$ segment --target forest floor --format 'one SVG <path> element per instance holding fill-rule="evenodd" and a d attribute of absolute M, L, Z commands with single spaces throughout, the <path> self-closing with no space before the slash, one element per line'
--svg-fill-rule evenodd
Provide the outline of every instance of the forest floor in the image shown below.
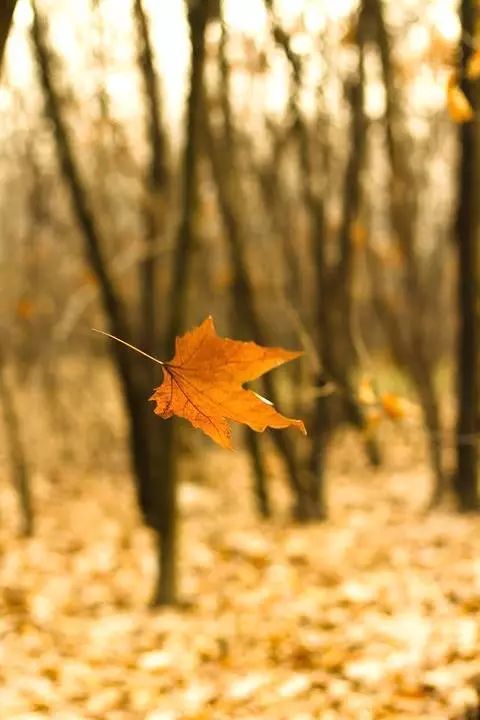
<path fill-rule="evenodd" d="M 480 520 L 443 510 L 425 516 L 421 510 L 428 493 L 428 468 L 405 443 L 378 472 L 361 465 L 361 448 L 348 438 L 338 443 L 329 466 L 331 520 L 321 525 L 302 527 L 289 522 L 285 510 L 285 493 L 277 478 L 273 485 L 279 513 L 271 522 L 259 521 L 254 512 L 247 462 L 241 453 L 207 452 L 201 462 L 209 477 L 201 482 L 190 473 L 181 490 L 181 586 L 189 606 L 180 610 L 148 610 L 147 603 L 155 570 L 150 534 L 140 524 L 128 478 L 90 473 L 89 477 L 34 478 L 38 523 L 34 539 L 17 538 L 15 497 L 5 481 L 0 488 L 0 720 L 83 720 L 227 720 L 231 718 L 278 720 L 450 719 L 475 703 L 475 678 L 480 671 Z"/>

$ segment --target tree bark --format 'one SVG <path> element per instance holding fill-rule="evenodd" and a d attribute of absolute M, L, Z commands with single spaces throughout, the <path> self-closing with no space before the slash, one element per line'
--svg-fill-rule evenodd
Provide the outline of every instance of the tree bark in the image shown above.
<path fill-rule="evenodd" d="M 169 306 L 170 310 L 166 334 L 166 347 L 173 348 L 177 336 L 183 331 L 186 317 L 189 276 L 193 246 L 196 235 L 196 211 L 198 198 L 200 149 L 200 126 L 203 98 L 203 81 L 205 58 L 205 34 L 210 11 L 209 3 L 202 0 L 191 0 L 186 3 L 190 35 L 191 59 L 189 93 L 187 107 L 185 146 L 183 155 L 181 177 L 183 192 L 181 215 L 174 252 Z M 160 496 L 160 504 L 163 509 L 159 562 L 158 583 L 153 600 L 153 605 L 166 605 L 175 603 L 177 599 L 176 559 L 177 551 L 177 499 L 178 449 L 175 423 L 169 420 L 163 435 L 163 480 L 157 490 Z"/>
<path fill-rule="evenodd" d="M 1 71 L 6 45 L 12 22 L 17 0 L 3 0 L 0 4 L 0 73 Z"/>
<path fill-rule="evenodd" d="M 163 482 L 163 476 L 168 474 L 170 451 L 170 425 L 159 427 L 158 421 L 147 401 L 152 390 L 143 360 L 123 348 L 120 344 L 113 342 L 109 347 L 120 379 L 128 422 L 130 451 L 139 504 L 146 522 L 160 537 L 159 566 L 166 569 L 165 577 L 161 582 L 168 584 L 169 592 L 164 595 L 170 601 L 174 600 L 174 584 L 171 579 L 175 565 L 174 557 L 166 559 L 167 553 L 172 552 L 171 528 L 176 519 L 170 515 L 175 512 L 175 505 L 171 497 L 171 486 Z M 69 191 L 74 214 L 82 234 L 87 259 L 98 281 L 104 308 L 113 334 L 120 338 L 133 341 L 133 333 L 127 320 L 127 309 L 112 280 L 103 250 L 106 244 L 89 203 L 87 193 L 76 161 L 72 142 L 62 114 L 61 101 L 53 84 L 50 56 L 46 35 L 45 21 L 41 18 L 34 4 L 34 19 L 32 27 L 32 38 L 45 100 L 47 114 L 53 126 L 59 163 L 66 185 Z"/>
<path fill-rule="evenodd" d="M 316 305 L 316 331 L 317 349 L 325 376 L 332 380 L 338 390 L 345 417 L 351 424 L 362 432 L 366 430 L 366 422 L 362 409 L 356 399 L 351 380 L 353 353 L 345 351 L 345 346 L 352 348 L 350 315 L 344 315 L 344 310 L 349 311 L 349 299 L 350 289 L 342 283 L 337 282 L 339 274 L 343 273 L 345 282 L 350 282 L 352 277 L 351 251 L 350 246 L 338 266 L 332 270 L 326 260 L 326 225 L 324 201 L 312 156 L 311 138 L 308 125 L 301 108 L 300 101 L 303 79 L 302 59 L 293 50 L 290 36 L 283 29 L 275 17 L 273 0 L 264 0 L 270 17 L 273 37 L 284 53 L 292 72 L 292 86 L 289 105 L 293 121 L 293 128 L 298 144 L 303 199 L 310 223 L 310 238 L 317 290 Z M 321 501 L 325 496 L 325 490 L 321 486 L 324 481 L 323 465 L 330 432 L 333 428 L 329 419 L 332 415 L 330 410 L 331 398 L 320 397 L 314 405 L 312 424 L 317 434 L 312 440 L 309 472 L 313 495 Z M 378 465 L 379 455 L 375 442 L 368 440 L 366 444 L 367 454 L 373 465 Z M 356 159 L 349 169 L 349 180 L 357 181 L 354 176 L 357 163 Z M 340 244 L 348 241 L 349 227 L 340 236 Z M 327 509 L 323 506 L 318 508 L 318 515 L 324 517 Z M 317 477 L 311 475 L 313 471 L 319 473 Z M 363 147 L 358 147 L 360 155 Z"/>
<path fill-rule="evenodd" d="M 253 488 L 257 511 L 262 518 L 270 518 L 272 514 L 270 498 L 268 488 L 267 475 L 262 450 L 259 441 L 259 435 L 249 428 L 245 428 L 245 441 L 253 471 L 254 483 Z"/>
<path fill-rule="evenodd" d="M 404 263 L 403 284 L 403 297 L 409 320 L 408 331 L 399 336 L 391 347 L 395 350 L 403 336 L 406 342 L 401 352 L 416 388 L 421 405 L 429 444 L 430 457 L 434 478 L 434 487 L 429 505 L 432 507 L 442 499 L 446 488 L 445 475 L 443 466 L 442 429 L 440 409 L 433 378 L 434 366 L 421 319 L 424 294 L 415 246 L 415 223 L 418 216 L 419 189 L 408 163 L 408 153 L 399 138 L 401 113 L 391 58 L 391 43 L 384 16 L 384 8 L 381 0 L 364 0 L 363 9 L 373 24 L 379 53 L 386 98 L 385 127 L 387 153 L 391 171 L 390 188 L 390 211 L 392 227 L 397 245 Z"/>
<path fill-rule="evenodd" d="M 225 154 L 214 132 L 207 107 L 203 119 L 207 154 L 216 188 L 219 206 L 226 231 L 234 277 L 234 290 L 237 306 L 242 314 L 244 322 L 252 334 L 256 342 L 263 345 L 267 344 L 264 331 L 255 304 L 255 299 L 246 261 L 240 221 L 238 215 L 238 203 L 233 192 L 231 174 L 225 167 Z M 287 433 L 273 432 L 273 440 L 287 469 L 287 480 L 291 488 L 295 504 L 293 512 L 298 520 L 311 520 L 313 510 L 297 463 L 294 445 Z M 266 394 L 274 405 L 278 405 L 276 388 L 271 377 L 267 374 L 263 379 Z"/>
<path fill-rule="evenodd" d="M 157 276 L 157 245 L 165 233 L 167 206 L 167 193 L 169 185 L 169 177 L 167 151 L 167 143 L 162 124 L 161 101 L 157 75 L 154 64 L 154 56 L 148 21 L 142 0 L 134 0 L 134 14 L 137 28 L 138 62 L 146 104 L 146 135 L 149 145 L 150 159 L 146 177 L 144 215 L 145 237 L 145 255 L 140 265 L 140 304 L 139 323 L 141 330 L 139 334 L 141 345 L 148 353 L 156 353 L 162 350 L 159 335 L 157 304 L 158 297 Z"/>
<path fill-rule="evenodd" d="M 32 536 L 34 531 L 34 516 L 29 473 L 24 444 L 22 438 L 20 424 L 13 397 L 6 378 L 3 358 L 0 354 L 0 403 L 2 411 L 5 429 L 5 433 L 12 477 L 17 491 L 21 518 L 21 534 L 25 536 Z"/>
<path fill-rule="evenodd" d="M 228 171 L 232 172 L 232 167 L 236 167 L 237 139 L 234 132 L 230 94 L 230 67 L 227 55 L 228 41 L 228 30 L 224 15 L 224 7 L 219 7 L 221 30 L 218 59 L 220 74 L 220 104 L 222 109 L 223 123 L 223 153 L 227 153 L 231 159 Z M 246 427 L 244 432 L 245 444 L 247 450 L 254 479 L 253 488 L 257 511 L 261 517 L 268 518 L 271 514 L 271 508 L 268 487 L 268 483 L 262 447 L 262 440 L 258 434 Z M 238 296 L 239 282 L 233 282 L 233 325 L 244 331 L 245 320 L 242 308 L 242 299 Z"/>
<path fill-rule="evenodd" d="M 458 255 L 458 307 L 459 319 L 457 353 L 458 392 L 457 441 L 457 463 L 454 486 L 460 510 L 466 512 L 479 510 L 480 501 L 478 490 L 478 454 L 476 434 L 478 430 L 480 355 L 479 348 L 479 296 L 480 288 L 479 277 L 480 205 L 478 201 L 478 191 L 480 176 L 480 142 L 478 130 L 479 89 L 464 78 L 463 89 L 477 115 L 475 122 L 462 124 L 460 128 L 459 195 L 456 226 Z M 462 0 L 461 7 L 462 38 L 461 45 L 461 67 L 463 78 L 472 51 L 469 39 L 475 36 L 477 16 L 475 0 Z"/>

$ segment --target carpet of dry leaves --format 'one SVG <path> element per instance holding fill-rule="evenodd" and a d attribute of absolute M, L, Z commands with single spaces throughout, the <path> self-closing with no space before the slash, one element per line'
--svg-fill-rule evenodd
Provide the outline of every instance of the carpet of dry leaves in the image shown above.
<path fill-rule="evenodd" d="M 182 610 L 151 611 L 146 607 L 155 569 L 150 535 L 139 522 L 128 477 L 91 474 L 86 477 L 34 478 L 39 521 L 36 538 L 17 539 L 15 497 L 5 481 L 0 488 L 0 606 L 0 720 L 83 720 L 195 720 L 241 718 L 268 720 L 357 720 L 409 718 L 439 720 L 455 717 L 476 701 L 475 678 L 480 669 L 480 521 L 443 510 L 425 517 L 420 511 L 428 491 L 428 470 L 405 445 L 379 472 L 359 468 L 361 449 L 347 438 L 338 442 L 330 467 L 331 520 L 320 526 L 301 527 L 288 523 L 279 479 L 273 482 L 279 513 L 272 523 L 259 522 L 253 510 L 247 464 L 241 453 L 212 452 L 201 460 L 209 475 L 200 482 L 186 469 L 181 494 L 182 532 L 182 594 L 190 603 Z"/>

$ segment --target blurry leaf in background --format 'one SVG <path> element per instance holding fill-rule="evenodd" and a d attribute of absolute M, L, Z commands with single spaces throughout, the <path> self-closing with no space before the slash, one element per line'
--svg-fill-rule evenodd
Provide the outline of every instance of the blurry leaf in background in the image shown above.
<path fill-rule="evenodd" d="M 350 240 L 354 247 L 361 248 L 365 247 L 367 239 L 367 232 L 365 227 L 363 223 L 358 219 L 352 221 L 349 230 Z"/>
<path fill-rule="evenodd" d="M 469 101 L 458 84 L 457 74 L 453 74 L 449 80 L 447 92 L 447 110 L 452 120 L 457 123 L 462 123 L 469 122 L 474 118 L 474 113 Z"/>
<path fill-rule="evenodd" d="M 231 287 L 233 283 L 233 275 L 231 269 L 227 267 L 225 267 L 218 270 L 215 274 L 213 278 L 213 282 L 215 289 L 222 290 L 227 289 Z"/>
<path fill-rule="evenodd" d="M 470 80 L 474 80 L 480 78 L 480 50 L 476 50 L 469 59 L 467 66 L 467 76 Z"/>
<path fill-rule="evenodd" d="M 95 287 L 97 284 L 97 279 L 95 275 L 91 269 L 87 267 L 83 267 L 79 275 L 79 284 L 82 286 L 90 286 Z"/>
<path fill-rule="evenodd" d="M 392 392 L 378 393 L 375 389 L 374 380 L 369 376 L 365 376 L 361 378 L 358 386 L 357 395 L 359 401 L 366 409 L 368 430 L 371 431 L 377 427 L 382 419 L 387 418 L 394 421 L 397 421 L 408 418 L 414 418 L 418 413 L 418 406 L 409 400 Z"/>
<path fill-rule="evenodd" d="M 16 308 L 16 315 L 18 319 L 22 320 L 27 321 L 31 320 L 35 313 L 35 305 L 31 299 L 27 297 L 23 297 L 18 300 Z"/>
<path fill-rule="evenodd" d="M 375 405 L 379 402 L 376 394 L 373 388 L 372 378 L 368 376 L 363 376 L 360 380 L 357 393 L 358 399 L 362 405 Z"/>
<path fill-rule="evenodd" d="M 383 411 L 391 420 L 399 420 L 405 418 L 406 409 L 405 400 L 394 393 L 383 393 L 380 398 Z"/>

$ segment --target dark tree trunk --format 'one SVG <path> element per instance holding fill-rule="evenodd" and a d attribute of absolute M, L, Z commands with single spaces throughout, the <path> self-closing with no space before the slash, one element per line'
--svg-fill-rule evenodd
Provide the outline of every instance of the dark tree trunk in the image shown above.
<path fill-rule="evenodd" d="M 221 33 L 218 58 L 221 81 L 220 82 L 220 101 L 223 118 L 223 150 L 231 159 L 228 170 L 231 173 L 236 164 L 237 139 L 234 133 L 230 95 L 230 65 L 227 57 L 228 39 L 227 25 L 224 16 L 224 10 L 223 5 L 220 9 Z M 260 436 L 246 426 L 244 433 L 246 447 L 254 480 L 253 489 L 257 510 L 261 517 L 267 518 L 271 516 L 271 508 L 268 487 L 268 482 Z M 239 328 L 241 333 L 248 330 L 248 323 L 246 323 L 242 307 L 242 298 L 239 294 L 240 287 L 238 282 L 233 283 L 233 312 L 232 325 Z"/>
<path fill-rule="evenodd" d="M 480 357 L 479 348 L 479 316 L 478 312 L 479 294 L 479 253 L 480 205 L 478 200 L 480 148 L 476 116 L 476 122 L 463 124 L 460 128 L 459 196 L 457 220 L 458 272 L 458 302 L 459 318 L 457 356 L 458 370 L 457 464 L 454 485 L 460 509 L 466 512 L 479 510 L 478 477 L 478 454 L 476 434 L 478 430 Z M 461 46 L 463 73 L 472 51 L 469 38 L 474 37 L 477 23 L 476 3 L 472 0 L 463 0 L 461 6 L 462 41 Z M 465 80 L 462 86 L 475 112 L 480 109 L 478 98 L 479 90 Z"/>
<path fill-rule="evenodd" d="M 431 508 L 442 499 L 446 488 L 443 460 L 441 413 L 433 379 L 435 364 L 429 351 L 427 335 L 421 318 L 424 296 L 416 249 L 416 223 L 421 193 L 408 162 L 408 153 L 401 139 L 401 111 L 391 57 L 391 43 L 385 20 L 383 3 L 379 0 L 363 0 L 364 11 L 372 23 L 379 53 L 386 96 L 385 129 L 387 153 L 391 171 L 390 188 L 390 211 L 392 228 L 397 245 L 404 262 L 403 283 L 403 297 L 409 320 L 406 331 L 393 338 L 394 331 L 391 322 L 386 329 L 390 336 L 393 350 L 398 349 L 413 380 L 422 408 L 428 439 L 431 463 L 434 479 L 434 488 L 430 502 Z"/>
<path fill-rule="evenodd" d="M 128 421 L 130 453 L 139 503 L 146 523 L 157 532 L 160 538 L 161 548 L 159 565 L 166 568 L 165 578 L 159 580 L 162 588 L 162 598 L 170 603 L 175 598 L 173 577 L 174 557 L 166 559 L 166 552 L 173 552 L 173 543 L 171 538 L 172 514 L 176 508 L 171 499 L 171 486 L 163 481 L 163 476 L 167 477 L 170 463 L 170 428 L 160 427 L 147 400 L 152 391 L 144 362 L 117 343 L 111 343 L 110 348 L 114 363 L 120 378 Z M 34 20 L 32 28 L 32 37 L 46 104 L 46 112 L 53 125 L 59 164 L 70 195 L 73 210 L 83 238 L 87 259 L 97 278 L 105 311 L 113 334 L 123 339 L 133 340 L 124 303 L 112 281 L 103 251 L 106 244 L 88 201 L 87 193 L 77 165 L 72 144 L 61 110 L 61 101 L 53 84 L 49 50 L 46 38 L 45 24 L 34 7 Z"/>
<path fill-rule="evenodd" d="M 6 45 L 9 33 L 12 23 L 13 15 L 17 0 L 3 0 L 0 3 L 0 71 L 1 73 L 2 64 Z"/>
<path fill-rule="evenodd" d="M 169 303 L 169 316 L 166 334 L 166 347 L 173 350 L 176 336 L 183 331 L 186 318 L 187 297 L 193 245 L 196 233 L 196 212 L 199 180 L 200 140 L 200 123 L 203 99 L 203 81 L 205 58 L 205 34 L 210 11 L 209 3 L 202 0 L 192 0 L 186 4 L 190 36 L 191 60 L 189 94 L 187 106 L 186 134 L 181 176 L 183 195 L 180 222 L 175 246 Z M 162 450 L 160 454 L 162 463 L 162 481 L 157 490 L 163 511 L 160 529 L 159 581 L 153 600 L 154 605 L 173 604 L 176 600 L 176 590 L 177 502 L 178 446 L 175 422 L 170 421 L 165 426 L 162 436 Z"/>
<path fill-rule="evenodd" d="M 358 148 L 354 145 L 347 177 L 349 196 L 344 206 L 346 227 L 341 233 L 340 240 L 346 252 L 334 273 L 326 260 L 326 226 L 324 200 L 316 164 L 312 157 L 312 146 L 310 130 L 302 110 L 300 101 L 303 79 L 302 58 L 293 51 L 290 35 L 283 30 L 275 15 L 273 0 L 264 0 L 270 17 L 273 37 L 284 53 L 291 69 L 292 79 L 289 107 L 293 120 L 293 130 L 297 140 L 301 175 L 303 201 L 309 217 L 312 260 L 314 265 L 316 291 L 316 328 L 312 334 L 317 340 L 317 349 L 324 375 L 335 384 L 338 391 L 346 419 L 364 434 L 366 422 L 362 409 L 356 399 L 351 380 L 353 360 L 350 315 L 350 300 L 351 288 L 339 283 L 337 275 L 341 273 L 346 284 L 352 281 L 352 259 L 349 238 L 349 216 L 353 214 L 358 197 L 359 183 L 358 172 L 362 162 L 363 146 L 363 131 L 360 112 L 352 120 L 352 132 L 361 137 L 362 142 Z M 329 409 L 333 398 L 320 398 L 314 407 L 312 425 L 321 436 L 312 441 L 308 473 L 318 472 L 318 479 L 310 478 L 320 502 L 325 496 L 323 487 L 325 451 L 331 426 L 322 427 L 322 423 L 332 414 Z M 369 459 L 376 466 L 380 460 L 375 441 L 368 440 L 366 448 Z M 320 518 L 326 515 L 326 506 L 319 506 L 315 512 Z M 357 88 L 356 101 L 361 100 L 363 88 Z M 345 347 L 350 348 L 350 352 L 345 352 Z"/>
<path fill-rule="evenodd" d="M 175 249 L 171 282 L 170 305 L 170 316 L 167 331 L 167 347 L 173 347 L 175 338 L 182 329 L 186 317 L 187 285 L 192 247 L 195 235 L 197 195 L 199 180 L 200 138 L 200 127 L 203 99 L 203 77 L 205 58 L 205 34 L 209 13 L 209 0 L 187 0 L 187 11 L 190 34 L 191 57 L 190 83 L 187 110 L 186 141 L 182 163 L 181 177 L 183 184 L 183 195 L 180 222 Z"/>
<path fill-rule="evenodd" d="M 245 439 L 246 445 L 253 471 L 254 483 L 253 491 L 256 502 L 256 507 L 260 516 L 264 518 L 268 518 L 272 515 L 270 498 L 268 488 L 267 475 L 258 435 L 249 428 L 245 428 Z"/>
<path fill-rule="evenodd" d="M 0 354 L 0 403 L 5 429 L 5 433 L 12 477 L 17 491 L 21 518 L 21 534 L 25 536 L 33 536 L 34 528 L 34 516 L 30 485 L 30 479 L 26 457 L 25 449 L 21 434 L 21 426 L 15 406 L 13 397 L 6 378 L 3 358 Z"/>
<path fill-rule="evenodd" d="M 165 233 L 167 210 L 167 195 L 169 184 L 169 178 L 167 154 L 167 142 L 163 131 L 160 94 L 157 75 L 155 71 L 153 51 L 148 22 L 142 0 L 135 0 L 134 7 L 138 41 L 138 62 L 143 85 L 146 104 L 146 135 L 149 146 L 150 160 L 146 178 L 144 209 L 145 243 L 144 257 L 140 265 L 140 310 L 139 323 L 141 330 L 139 334 L 141 346 L 149 353 L 155 353 L 160 351 L 157 302 L 158 298 L 157 271 L 158 245 Z"/>
<path fill-rule="evenodd" d="M 245 254 L 245 244 L 243 240 L 241 224 L 239 217 L 237 196 L 233 194 L 231 175 L 225 167 L 225 157 L 221 143 L 215 135 L 207 108 L 204 117 L 204 128 L 207 153 L 217 193 L 219 207 L 225 227 L 230 251 L 231 263 L 234 273 L 234 290 L 236 303 L 245 325 L 259 344 L 267 344 L 264 331 L 255 304 L 254 292 L 250 279 Z M 287 469 L 287 480 L 290 485 L 295 502 L 293 513 L 298 520 L 306 520 L 312 518 L 312 507 L 298 467 L 294 445 L 287 433 L 281 432 L 273 432 L 273 441 Z M 262 378 L 266 394 L 274 405 L 278 405 L 276 388 L 269 374 Z"/>

